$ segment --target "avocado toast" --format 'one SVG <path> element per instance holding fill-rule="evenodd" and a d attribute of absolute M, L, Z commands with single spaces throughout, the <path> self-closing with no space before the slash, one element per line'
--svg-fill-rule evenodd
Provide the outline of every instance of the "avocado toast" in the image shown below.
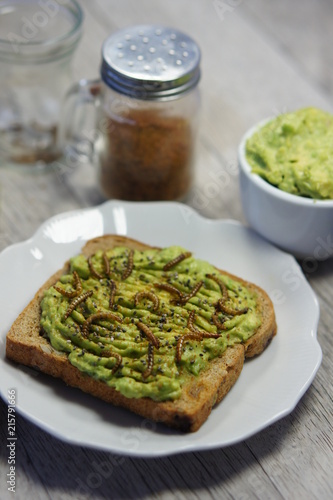
<path fill-rule="evenodd" d="M 154 248 L 126 237 L 106 235 L 86 242 L 81 255 L 75 257 L 45 283 L 14 323 L 7 335 L 6 353 L 8 358 L 64 380 L 68 385 L 79 388 L 108 402 L 127 408 L 136 413 L 187 432 L 197 430 L 207 418 L 215 404 L 221 401 L 236 381 L 243 367 L 244 358 L 259 355 L 277 332 L 273 305 L 265 292 L 258 287 L 193 257 L 189 251 L 176 246 L 163 249 Z"/>

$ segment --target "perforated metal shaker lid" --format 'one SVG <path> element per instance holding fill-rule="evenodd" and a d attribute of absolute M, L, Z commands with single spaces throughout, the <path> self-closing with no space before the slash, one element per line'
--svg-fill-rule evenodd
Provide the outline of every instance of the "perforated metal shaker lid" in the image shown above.
<path fill-rule="evenodd" d="M 151 100 L 172 98 L 191 89 L 198 83 L 200 76 L 200 49 L 193 39 L 178 30 L 166 27 L 153 25 L 141 25 L 127 28 L 119 31 L 110 36 L 103 44 L 102 55 L 101 77 L 108 86 L 123 94 L 142 99 Z"/>

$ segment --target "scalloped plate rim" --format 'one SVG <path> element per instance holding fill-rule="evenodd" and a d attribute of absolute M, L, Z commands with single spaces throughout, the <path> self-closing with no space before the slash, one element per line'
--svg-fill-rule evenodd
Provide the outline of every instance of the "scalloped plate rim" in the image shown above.
<path fill-rule="evenodd" d="M 211 220 L 199 214 L 191 207 L 185 206 L 187 211 L 202 224 L 209 224 L 218 227 L 234 226 L 239 231 L 249 231 L 261 243 L 265 249 L 270 249 L 291 265 L 296 266 L 304 279 L 302 283 L 313 302 L 314 312 L 309 330 L 314 348 L 311 373 L 305 379 L 295 398 L 289 404 L 281 405 L 280 410 L 263 420 L 256 427 L 222 441 L 217 438 L 216 442 L 201 442 L 191 441 L 190 436 L 198 437 L 198 433 L 185 435 L 185 441 L 174 447 L 150 448 L 146 446 L 133 450 L 129 450 L 121 446 L 111 446 L 107 444 L 97 443 L 90 439 L 85 439 L 79 436 L 72 437 L 39 418 L 38 414 L 24 407 L 17 406 L 17 411 L 29 420 L 54 436 L 68 443 L 95 448 L 122 454 L 127 456 L 148 457 L 166 456 L 178 453 L 219 448 L 238 443 L 248 438 L 289 414 L 296 406 L 311 384 L 321 363 L 322 353 L 316 334 L 320 315 L 318 300 L 315 294 L 303 275 L 299 266 L 293 257 L 263 240 L 253 231 L 239 222 L 231 219 L 223 220 Z M 171 202 L 157 202 L 141 204 L 139 203 L 113 200 L 108 201 L 97 207 L 90 207 L 57 214 L 45 221 L 35 232 L 33 236 L 19 243 L 14 244 L 4 249 L 0 254 L 0 264 L 4 257 L 8 258 L 13 251 L 24 251 L 43 235 L 44 230 L 56 221 L 61 224 L 63 220 L 78 215 L 86 214 L 96 209 L 105 217 L 113 207 L 123 207 L 126 212 L 126 207 L 132 207 L 139 211 L 144 207 L 158 207 L 158 210 L 168 210 L 172 209 L 178 211 L 184 208 L 183 204 Z M 6 366 L 13 364 L 1 358 L 0 363 L 0 374 L 6 371 Z M 0 391 L 2 398 L 6 399 L 6 389 L 0 381 Z M 218 407 L 214 412 L 219 411 L 223 406 L 223 401 Z M 2 330 L 0 340 L 6 335 Z M 83 243 L 84 239 L 79 241 Z M 133 416 L 138 419 L 142 418 Z"/>

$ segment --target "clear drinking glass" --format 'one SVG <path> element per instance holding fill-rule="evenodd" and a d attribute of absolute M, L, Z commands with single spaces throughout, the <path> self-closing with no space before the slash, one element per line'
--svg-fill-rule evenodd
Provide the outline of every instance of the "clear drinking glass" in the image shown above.
<path fill-rule="evenodd" d="M 59 127 L 61 103 L 64 95 L 73 82 L 71 67 L 72 56 L 81 36 L 83 15 L 79 4 L 74 0 L 0 0 L 0 165 L 18 165 L 22 167 L 44 167 L 58 159 L 62 154 L 59 138 Z"/>

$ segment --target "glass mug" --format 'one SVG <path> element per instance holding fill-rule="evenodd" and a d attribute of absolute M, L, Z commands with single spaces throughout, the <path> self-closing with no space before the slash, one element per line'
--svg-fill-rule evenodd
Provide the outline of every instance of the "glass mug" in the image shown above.
<path fill-rule="evenodd" d="M 191 38 L 176 30 L 159 26 L 144 26 L 129 27 L 110 36 L 103 45 L 102 52 L 101 79 L 94 81 L 82 81 L 75 85 L 68 94 L 64 108 L 63 138 L 65 154 L 68 167 L 75 166 L 83 160 L 89 160 L 98 167 L 99 184 L 104 195 L 109 198 L 139 201 L 166 200 L 183 200 L 190 189 L 193 177 L 193 165 L 198 122 L 199 100 L 198 82 L 200 77 L 200 50 Z"/>
<path fill-rule="evenodd" d="M 0 166 L 17 166 L 36 169 L 53 163 L 63 155 L 59 137 L 59 125 L 62 99 L 73 82 L 71 67 L 72 57 L 81 35 L 83 16 L 81 8 L 75 0 L 0 0 L 0 14 L 1 20 L 0 45 Z"/>

